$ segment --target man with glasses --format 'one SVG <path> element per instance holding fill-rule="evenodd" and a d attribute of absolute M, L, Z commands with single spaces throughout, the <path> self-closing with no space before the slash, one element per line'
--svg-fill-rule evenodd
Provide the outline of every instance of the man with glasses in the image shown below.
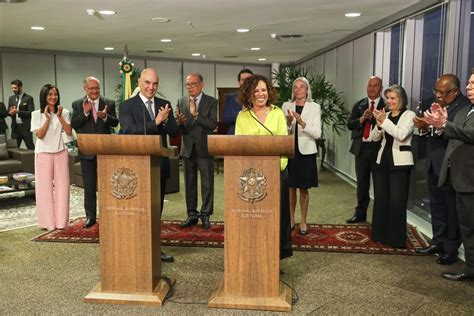
<path fill-rule="evenodd" d="M 449 140 L 440 172 L 439 181 L 440 187 L 450 181 L 456 193 L 456 209 L 459 222 L 461 238 L 464 246 L 465 261 L 465 265 L 462 271 L 455 273 L 443 273 L 442 276 L 448 280 L 457 281 L 474 280 L 474 105 L 474 68 L 466 86 L 467 96 L 471 105 L 461 108 L 457 113 L 452 121 L 449 120 L 449 108 L 436 106 L 433 106 L 431 110 L 425 113 L 425 119 L 426 123 L 432 125 Z"/>
<path fill-rule="evenodd" d="M 217 114 L 218 100 L 201 92 L 204 85 L 202 74 L 189 74 L 186 78 L 186 87 L 188 94 L 179 100 L 176 116 L 179 124 L 183 132 L 183 138 L 181 150 L 181 155 L 183 159 L 185 171 L 185 187 L 187 214 L 188 216 L 186 220 L 181 226 L 186 227 L 198 224 L 198 219 L 201 218 L 203 228 L 208 229 L 210 228 L 209 218 L 213 213 L 214 173 L 214 158 L 208 154 L 207 136 L 212 134 L 217 125 Z M 197 209 L 197 173 L 198 169 L 201 180 L 201 190 L 202 204 L 200 212 Z"/>
<path fill-rule="evenodd" d="M 100 82 L 96 77 L 88 76 L 83 81 L 83 88 L 86 94 L 82 97 L 72 103 L 72 113 L 71 126 L 75 129 L 77 133 L 92 134 L 111 134 L 111 128 L 118 126 L 118 121 L 115 108 L 115 102 L 100 95 Z M 88 155 L 84 154 L 79 150 L 78 155 L 80 159 L 81 168 L 84 187 L 84 207 L 87 219 L 83 226 L 84 228 L 88 228 L 96 224 L 97 202 L 96 203 L 97 180 L 97 157 L 93 155 Z"/>
<path fill-rule="evenodd" d="M 448 183 L 442 187 L 438 187 L 441 167 L 448 144 L 448 140 L 422 117 L 416 117 L 414 120 L 415 127 L 419 128 L 421 136 L 428 137 L 426 160 L 429 195 L 431 215 L 431 220 L 433 236 L 429 246 L 416 249 L 417 253 L 428 254 L 440 254 L 437 263 L 445 265 L 455 263 L 458 258 L 458 249 L 461 243 L 460 239 L 459 226 L 456 211 L 455 192 L 451 184 Z M 460 83 L 458 78 L 452 74 L 446 74 L 437 79 L 433 92 L 435 99 L 433 104 L 428 104 L 418 111 L 420 113 L 428 110 L 432 107 L 441 107 L 446 109 L 448 114 L 447 120 L 451 123 L 459 111 L 470 104 L 469 100 L 460 92 Z"/>

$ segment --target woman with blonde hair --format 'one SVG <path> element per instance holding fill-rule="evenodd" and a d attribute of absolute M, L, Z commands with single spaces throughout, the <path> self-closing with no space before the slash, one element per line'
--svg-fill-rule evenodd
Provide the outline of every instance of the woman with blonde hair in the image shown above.
<path fill-rule="evenodd" d="M 287 125 L 289 130 L 295 137 L 295 157 L 288 162 L 289 184 L 290 217 L 292 230 L 294 228 L 295 222 L 295 211 L 297 199 L 297 189 L 299 189 L 300 195 L 301 221 L 299 226 L 300 234 L 307 235 L 307 225 L 306 220 L 309 202 L 309 188 L 318 186 L 318 179 L 316 157 L 317 149 L 316 142 L 321 136 L 321 112 L 320 105 L 316 103 L 312 100 L 312 94 L 310 85 L 307 79 L 302 76 L 294 80 L 293 84 L 291 101 L 285 102 L 282 107 L 287 119 Z"/>

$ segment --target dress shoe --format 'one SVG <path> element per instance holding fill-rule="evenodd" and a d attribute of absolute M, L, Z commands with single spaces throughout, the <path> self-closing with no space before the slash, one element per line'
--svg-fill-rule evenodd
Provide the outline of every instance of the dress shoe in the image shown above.
<path fill-rule="evenodd" d="M 198 218 L 195 216 L 188 216 L 186 220 L 186 221 L 179 225 L 182 227 L 187 227 L 195 225 L 198 223 Z"/>
<path fill-rule="evenodd" d="M 416 248 L 416 253 L 423 254 L 435 254 L 443 252 L 443 248 L 441 246 L 433 244 L 429 245 L 429 246 L 421 248 Z"/>
<path fill-rule="evenodd" d="M 354 215 L 354 216 L 346 220 L 346 223 L 351 224 L 357 223 L 366 222 L 366 217 L 365 217 Z"/>
<path fill-rule="evenodd" d="M 166 262 L 174 262 L 174 257 L 170 255 L 165 254 L 162 250 L 161 255 L 161 261 Z"/>
<path fill-rule="evenodd" d="M 96 224 L 96 219 L 94 219 L 88 218 L 84 224 L 83 223 L 83 228 L 89 228 Z"/>
<path fill-rule="evenodd" d="M 209 216 L 202 216 L 201 219 L 202 223 L 202 227 L 205 229 L 209 229 L 211 226 L 209 220 Z"/>
<path fill-rule="evenodd" d="M 453 281 L 462 281 L 469 280 L 473 281 L 474 279 L 474 275 L 467 274 L 464 272 L 460 272 L 456 273 L 443 273 L 442 276 L 444 278 Z"/>
<path fill-rule="evenodd" d="M 457 253 L 453 253 L 445 252 L 440 255 L 436 262 L 439 264 L 444 265 L 449 265 L 455 263 L 457 260 L 458 262 L 458 257 Z"/>

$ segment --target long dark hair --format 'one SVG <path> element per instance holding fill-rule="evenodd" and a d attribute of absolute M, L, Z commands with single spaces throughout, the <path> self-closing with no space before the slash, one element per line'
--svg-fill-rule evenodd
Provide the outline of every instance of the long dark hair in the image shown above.
<path fill-rule="evenodd" d="M 252 100 L 254 92 L 257 86 L 259 81 L 264 81 L 267 87 L 268 95 L 267 106 L 269 106 L 278 99 L 278 93 L 272 84 L 270 80 L 269 80 L 264 76 L 256 74 L 246 79 L 240 88 L 240 92 L 238 96 L 238 102 L 247 108 L 253 108 Z"/>
<path fill-rule="evenodd" d="M 59 89 L 55 86 L 51 84 L 46 84 L 41 88 L 39 97 L 40 101 L 40 107 L 41 113 L 43 113 L 45 108 L 47 105 L 47 97 L 50 91 L 50 90 L 55 89 L 57 92 L 58 97 L 56 102 L 54 106 L 54 113 L 56 113 L 58 109 L 58 105 L 60 104 L 60 96 Z"/>

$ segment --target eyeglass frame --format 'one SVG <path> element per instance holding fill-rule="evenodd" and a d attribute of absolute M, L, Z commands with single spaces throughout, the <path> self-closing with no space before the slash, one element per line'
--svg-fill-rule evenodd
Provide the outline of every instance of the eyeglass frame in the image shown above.
<path fill-rule="evenodd" d="M 432 89 L 432 93 L 435 95 L 439 94 L 443 97 L 445 97 L 454 90 L 458 89 L 455 87 L 451 89 L 446 91 L 442 91 L 434 89 Z"/>
<path fill-rule="evenodd" d="M 188 83 L 185 84 L 186 89 L 187 88 L 195 87 L 202 83 L 202 81 L 201 81 L 198 82 Z"/>

